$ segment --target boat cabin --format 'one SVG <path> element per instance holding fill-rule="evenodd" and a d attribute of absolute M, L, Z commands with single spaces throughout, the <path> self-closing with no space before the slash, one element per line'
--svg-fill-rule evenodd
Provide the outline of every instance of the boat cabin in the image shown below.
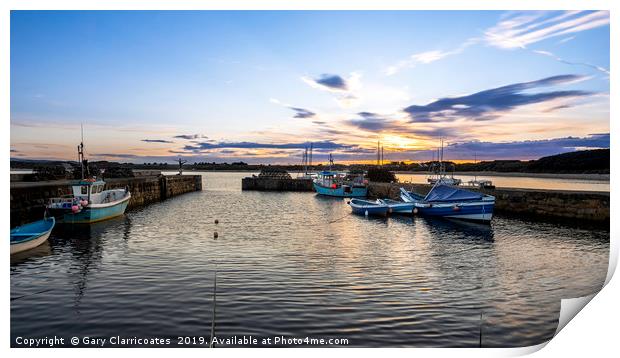
<path fill-rule="evenodd" d="M 83 179 L 76 182 L 72 185 L 73 196 L 82 200 L 87 200 L 90 202 L 101 202 L 100 198 L 105 187 L 105 182 L 101 180 L 87 179 Z"/>

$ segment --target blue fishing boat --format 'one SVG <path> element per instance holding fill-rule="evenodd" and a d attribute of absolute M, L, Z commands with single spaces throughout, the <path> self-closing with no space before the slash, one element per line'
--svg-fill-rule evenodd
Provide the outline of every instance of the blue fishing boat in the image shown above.
<path fill-rule="evenodd" d="M 398 201 L 390 199 L 378 199 L 378 202 L 382 203 L 388 206 L 389 210 L 388 211 L 389 213 L 404 214 L 412 214 L 414 210 L 415 205 L 411 202 Z"/>
<path fill-rule="evenodd" d="M 45 219 L 23 225 L 10 230 L 10 255 L 32 249 L 44 243 L 48 239 L 55 224 L 55 220 L 53 216 Z"/>
<path fill-rule="evenodd" d="M 103 180 L 99 180 L 94 179 L 85 179 L 74 182 L 72 186 L 72 194 L 62 197 L 50 199 L 47 208 L 52 215 L 57 218 L 59 223 L 87 224 L 105 220 L 122 215 L 123 215 L 129 202 L 131 195 L 128 189 L 110 189 L 104 190 L 106 184 Z"/>
<path fill-rule="evenodd" d="M 371 201 L 359 199 L 351 199 L 348 203 L 351 207 L 353 213 L 368 216 L 386 216 L 389 210 L 389 205 L 385 204 L 378 201 Z"/>
<path fill-rule="evenodd" d="M 347 179 L 346 173 L 340 173 L 329 171 L 319 172 L 317 178 L 313 180 L 313 185 L 317 194 L 338 197 L 367 197 L 367 187 L 363 180 L 353 180 Z"/>
<path fill-rule="evenodd" d="M 364 179 L 363 174 L 353 175 L 346 173 L 342 173 L 331 171 L 331 168 L 333 164 L 333 158 L 331 154 L 329 156 L 329 168 L 330 170 L 317 173 L 317 177 L 313 181 L 313 186 L 317 194 L 321 195 L 337 197 L 348 197 L 352 198 L 357 197 L 367 197 L 367 186 L 368 182 Z"/>
<path fill-rule="evenodd" d="M 425 215 L 467 220 L 486 222 L 490 222 L 492 218 L 495 201 L 495 197 L 481 193 L 462 189 L 438 183 L 429 192 L 422 200 L 415 203 L 415 208 L 420 214 Z"/>

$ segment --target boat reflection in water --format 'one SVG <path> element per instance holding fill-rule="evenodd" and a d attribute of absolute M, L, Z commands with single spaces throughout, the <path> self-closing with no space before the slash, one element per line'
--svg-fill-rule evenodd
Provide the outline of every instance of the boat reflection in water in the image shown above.
<path fill-rule="evenodd" d="M 216 336 L 227 337 L 248 335 L 300 337 L 316 335 L 350 339 L 350 346 L 381 347 L 479 347 L 480 314 L 483 313 L 483 347 L 509 347 L 539 344 L 553 337 L 557 326 L 561 298 L 584 296 L 600 290 L 607 274 L 609 255 L 609 231 L 586 230 L 502 216 L 494 217 L 491 225 L 478 225 L 425 216 L 391 215 L 386 218 L 365 218 L 353 214 L 343 198 L 320 197 L 308 192 L 288 193 L 242 192 L 238 184 L 247 173 L 203 172 L 203 191 L 182 195 L 85 228 L 71 225 L 59 226 L 49 238 L 52 254 L 11 264 L 11 297 L 24 297 L 11 302 L 11 337 L 36 335 L 88 336 L 159 336 L 208 334 L 212 323 L 214 275 L 217 271 Z M 213 231 L 218 231 L 219 239 L 213 240 Z"/>

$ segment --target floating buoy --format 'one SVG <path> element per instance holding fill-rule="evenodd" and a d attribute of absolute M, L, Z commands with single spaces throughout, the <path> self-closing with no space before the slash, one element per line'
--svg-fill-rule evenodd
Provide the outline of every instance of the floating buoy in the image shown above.
<path fill-rule="evenodd" d="M 365 216 L 368 216 L 369 215 L 368 210 L 365 210 Z"/>
<path fill-rule="evenodd" d="M 219 220 L 215 219 L 215 224 L 218 224 L 219 222 Z"/>
<path fill-rule="evenodd" d="M 460 210 L 460 206 L 456 205 L 452 207 L 453 211 L 458 211 Z"/>
<path fill-rule="evenodd" d="M 214 233 L 213 235 L 216 240 L 218 237 L 218 232 L 217 231 L 215 232 Z"/>
<path fill-rule="evenodd" d="M 413 210 L 413 214 L 417 214 L 418 212 L 418 208 L 414 208 Z"/>

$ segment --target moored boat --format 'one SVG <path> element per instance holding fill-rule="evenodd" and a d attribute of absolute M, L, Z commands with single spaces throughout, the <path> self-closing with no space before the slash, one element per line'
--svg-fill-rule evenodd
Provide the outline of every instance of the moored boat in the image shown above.
<path fill-rule="evenodd" d="M 331 154 L 329 156 L 329 170 L 317 173 L 315 179 L 313 179 L 313 186 L 318 195 L 353 198 L 366 197 L 368 191 L 367 186 L 368 182 L 364 178 L 363 174 L 356 175 L 331 171 L 331 168 L 333 164 L 333 158 Z"/>
<path fill-rule="evenodd" d="M 106 183 L 94 177 L 90 177 L 88 163 L 84 156 L 84 145 L 83 140 L 78 147 L 78 157 L 80 161 L 81 169 L 81 179 L 76 181 L 71 184 L 72 190 L 72 194 L 56 198 L 51 198 L 46 208 L 55 217 L 59 223 L 88 224 L 105 220 L 122 215 L 125 211 L 131 197 L 128 188 L 122 189 L 105 189 Z"/>
<path fill-rule="evenodd" d="M 11 255 L 35 248 L 47 241 L 55 224 L 55 220 L 54 217 L 47 217 L 42 220 L 29 223 L 10 230 L 10 251 Z"/>
<path fill-rule="evenodd" d="M 110 189 L 104 190 L 105 186 L 105 182 L 101 180 L 91 179 L 82 179 L 73 183 L 72 188 L 72 194 L 64 197 L 56 198 L 52 198 L 47 206 L 50 213 L 57 218 L 59 223 L 64 223 L 87 224 L 109 219 L 124 214 L 130 199 L 131 195 L 128 189 Z"/>
<path fill-rule="evenodd" d="M 481 193 L 453 187 L 438 183 L 429 192 L 422 201 L 416 202 L 415 206 L 418 212 L 423 215 L 435 216 L 458 219 L 486 222 L 490 222 L 493 215 L 495 201 L 495 197 Z"/>
<path fill-rule="evenodd" d="M 346 173 L 340 173 L 329 171 L 319 172 L 317 178 L 313 180 L 313 185 L 317 194 L 338 197 L 367 197 L 367 187 L 363 180 L 346 180 Z"/>
<path fill-rule="evenodd" d="M 424 200 L 424 196 L 419 194 L 412 191 L 408 191 L 404 188 L 400 188 L 400 196 L 403 201 L 403 202 L 412 203 L 420 202 L 420 201 Z"/>
<path fill-rule="evenodd" d="M 373 201 L 358 199 L 353 198 L 348 203 L 351 207 L 353 213 L 368 216 L 386 216 L 390 207 L 386 204 L 382 203 L 378 201 Z"/>
<path fill-rule="evenodd" d="M 382 203 L 388 206 L 389 210 L 388 211 L 389 213 L 412 214 L 415 206 L 413 202 L 398 201 L 390 199 L 378 199 L 378 202 Z"/>

